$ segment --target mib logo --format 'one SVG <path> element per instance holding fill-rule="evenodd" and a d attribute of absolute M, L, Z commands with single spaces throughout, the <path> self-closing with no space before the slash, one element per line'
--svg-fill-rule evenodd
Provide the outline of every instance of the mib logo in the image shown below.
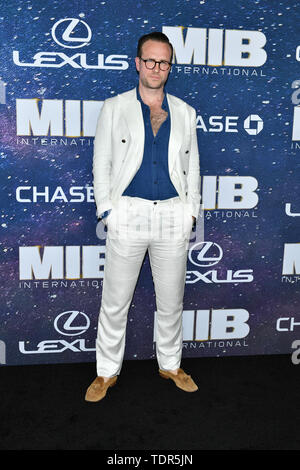
<path fill-rule="evenodd" d="M 248 323 L 250 314 L 246 309 L 240 308 L 230 308 L 228 309 L 210 309 L 184 310 L 182 319 L 183 325 L 183 341 L 191 341 L 226 340 L 234 339 L 238 340 L 246 338 L 250 331 L 250 327 Z M 157 312 L 155 312 L 154 319 L 154 328 L 153 341 L 156 342 L 157 320 Z"/>
<path fill-rule="evenodd" d="M 282 275 L 288 275 L 292 276 L 295 275 L 300 275 L 300 243 L 285 243 L 284 246 L 283 258 L 282 269 Z"/>
<path fill-rule="evenodd" d="M 19 247 L 19 280 L 32 280 L 69 279 L 73 280 L 78 279 L 97 279 L 103 277 L 103 271 L 105 260 L 104 256 L 105 250 L 105 246 L 96 246 L 43 246 Z"/>
<path fill-rule="evenodd" d="M 45 99 L 41 100 L 34 98 L 32 99 L 16 99 L 16 122 L 17 136 L 50 136 L 48 137 L 57 136 L 73 138 L 86 137 L 94 137 L 96 130 L 97 120 L 104 101 L 90 100 L 73 100 Z"/>
<path fill-rule="evenodd" d="M 67 50 L 73 49 L 74 53 L 71 55 L 68 53 L 60 51 L 41 51 L 36 53 L 31 60 L 20 58 L 20 53 L 17 49 L 13 51 L 13 60 L 14 64 L 20 67 L 32 67 L 61 68 L 67 66 L 76 69 L 90 69 L 107 70 L 111 69 L 118 70 L 126 70 L 128 67 L 128 55 L 116 54 L 112 54 L 105 57 L 103 53 L 94 54 L 95 50 L 91 51 L 90 55 L 80 50 L 91 45 L 92 35 L 92 31 L 89 25 L 81 19 L 75 18 L 64 18 L 56 22 L 51 29 L 51 35 L 56 45 Z M 96 56 L 96 61 L 92 63 L 90 62 L 92 54 Z"/>
<path fill-rule="evenodd" d="M 259 67 L 265 64 L 267 58 L 267 54 L 264 48 L 266 41 L 266 36 L 261 31 L 237 30 L 227 30 L 212 28 L 197 28 L 177 26 L 165 26 L 161 29 L 168 37 L 174 48 L 174 64 L 206 65 L 215 67 L 219 66 L 252 67 Z"/>

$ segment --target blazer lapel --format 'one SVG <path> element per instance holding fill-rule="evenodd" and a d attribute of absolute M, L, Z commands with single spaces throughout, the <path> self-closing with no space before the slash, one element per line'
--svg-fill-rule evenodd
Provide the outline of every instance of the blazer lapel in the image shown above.
<path fill-rule="evenodd" d="M 170 111 L 171 125 L 169 144 L 168 155 L 168 160 L 169 174 L 171 175 L 173 170 L 176 159 L 176 157 L 179 153 L 180 148 L 182 144 L 183 139 L 184 119 L 183 107 L 177 101 L 173 100 L 172 95 L 167 94 L 167 97 Z"/>
<path fill-rule="evenodd" d="M 135 142 L 135 151 L 129 156 L 137 170 L 141 163 L 144 151 L 145 134 L 143 116 L 140 102 L 139 101 L 136 96 L 136 88 L 120 95 L 122 112 L 132 138 L 132 141 Z M 168 153 L 168 163 L 169 173 L 171 176 L 176 159 L 183 141 L 184 123 L 185 122 L 184 111 L 184 106 L 167 93 L 167 97 L 170 113 L 171 126 L 170 133 Z"/>
<path fill-rule="evenodd" d="M 135 144 L 135 150 L 130 157 L 134 163 L 137 168 L 140 166 L 143 157 L 145 134 L 143 116 L 140 102 L 139 101 L 136 96 L 136 90 L 135 88 L 120 96 L 122 99 L 121 106 L 123 115 L 127 123 L 128 127 L 132 140 Z"/>

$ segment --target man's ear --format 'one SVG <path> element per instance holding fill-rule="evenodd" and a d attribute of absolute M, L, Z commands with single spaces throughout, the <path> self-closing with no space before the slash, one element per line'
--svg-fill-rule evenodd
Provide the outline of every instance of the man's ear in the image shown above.
<path fill-rule="evenodd" d="M 139 73 L 140 65 L 140 61 L 139 57 L 136 57 L 135 60 L 136 68 Z"/>

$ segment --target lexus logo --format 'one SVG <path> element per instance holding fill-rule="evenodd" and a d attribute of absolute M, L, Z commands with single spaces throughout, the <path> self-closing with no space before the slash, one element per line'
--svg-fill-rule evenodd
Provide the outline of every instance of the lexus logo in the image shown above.
<path fill-rule="evenodd" d="M 51 32 L 53 38 L 56 43 L 63 47 L 70 48 L 80 48 L 89 44 L 92 36 L 92 32 L 90 28 L 87 23 L 82 20 L 71 18 L 66 18 L 58 21 L 53 25 Z"/>
<path fill-rule="evenodd" d="M 201 242 L 196 244 L 190 249 L 189 254 L 189 259 L 194 265 L 203 267 L 207 267 L 212 266 L 216 264 L 221 260 L 223 256 L 223 252 L 221 247 L 217 244 L 212 242 Z"/>
<path fill-rule="evenodd" d="M 54 322 L 54 326 L 57 332 L 63 335 L 68 336 L 74 336 L 79 335 L 85 333 L 88 329 L 90 325 L 90 321 L 88 317 L 85 313 L 77 311 L 65 311 L 57 316 Z"/>

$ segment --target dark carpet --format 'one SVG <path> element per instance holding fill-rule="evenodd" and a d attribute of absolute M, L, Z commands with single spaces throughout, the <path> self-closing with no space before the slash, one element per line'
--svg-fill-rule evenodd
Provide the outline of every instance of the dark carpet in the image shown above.
<path fill-rule="evenodd" d="M 300 365 L 293 365 L 289 355 L 263 356 L 183 359 L 181 367 L 193 377 L 200 390 L 194 393 L 180 391 L 171 380 L 164 380 L 158 374 L 157 361 L 125 361 L 116 386 L 109 389 L 106 398 L 97 403 L 88 403 L 84 401 L 85 390 L 95 377 L 95 363 L 24 366 L 1 366 L 0 371 L 1 410 L 0 450 L 88 450 L 109 451 L 108 455 L 124 450 L 131 451 L 156 450 L 173 453 L 186 451 L 221 450 L 300 450 Z"/>

